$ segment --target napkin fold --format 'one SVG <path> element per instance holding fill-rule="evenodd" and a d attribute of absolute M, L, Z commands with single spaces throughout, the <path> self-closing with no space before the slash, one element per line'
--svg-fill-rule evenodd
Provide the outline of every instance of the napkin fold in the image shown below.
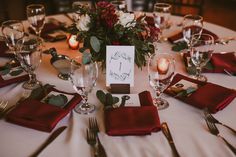
<path fill-rule="evenodd" d="M 208 82 L 203 82 L 190 78 L 187 77 L 180 74 L 176 74 L 173 79 L 172 82 L 169 87 L 171 87 L 182 79 L 185 80 L 195 83 L 198 85 L 198 89 L 193 93 L 189 96 L 184 97 L 178 96 L 180 97 L 174 97 L 184 102 L 193 106 L 201 109 L 206 108 L 208 108 L 211 113 L 215 113 L 225 108 L 225 107 L 231 103 L 236 96 L 236 92 L 235 90 L 224 87 Z M 164 92 L 172 96 L 176 95 L 167 88 L 168 89 Z"/>
<path fill-rule="evenodd" d="M 109 109 L 105 110 L 105 121 L 106 133 L 109 135 L 113 136 L 134 135 L 144 135 L 151 134 L 151 132 L 156 132 L 160 130 L 160 122 L 158 114 L 157 109 L 153 104 L 152 99 L 150 92 L 146 91 L 140 93 L 139 96 L 141 107 L 122 107 Z"/>
<path fill-rule="evenodd" d="M 61 93 L 72 95 L 73 95 L 73 97 L 69 103 L 63 108 L 49 104 L 44 103 L 39 100 L 43 98 L 41 96 L 40 99 L 29 99 L 29 98 L 23 101 L 18 105 L 7 115 L 6 120 L 9 122 L 13 123 L 27 127 L 38 130 L 49 132 L 55 127 L 57 123 L 71 111 L 81 100 L 81 99 L 80 95 L 76 94 L 68 93 L 57 90 L 54 88 L 52 88 L 46 92 L 50 94 L 50 91 L 55 91 Z"/>
<path fill-rule="evenodd" d="M 171 43 L 175 43 L 181 40 L 182 38 L 183 40 L 183 32 L 181 31 L 177 33 L 169 37 L 168 36 L 168 41 Z M 203 28 L 202 33 L 203 34 L 208 34 L 213 36 L 214 40 L 218 40 L 219 37 L 214 33 L 208 30 Z M 194 29 L 200 28 L 197 26 L 190 26 Z"/>
<path fill-rule="evenodd" d="M 236 57 L 235 52 L 230 52 L 226 53 L 213 53 L 210 61 L 209 61 L 212 66 L 212 69 L 204 68 L 203 67 L 203 72 L 216 73 L 225 73 L 225 70 L 234 74 L 236 74 Z M 190 55 L 189 53 L 185 53 L 183 56 L 183 59 L 185 63 L 186 68 L 187 67 L 189 66 L 188 59 L 186 59 L 190 57 Z"/>
<path fill-rule="evenodd" d="M 12 53 L 6 53 L 9 49 L 6 44 L 5 41 L 0 41 L 0 57 L 2 57 L 13 58 L 14 56 L 14 54 Z"/>

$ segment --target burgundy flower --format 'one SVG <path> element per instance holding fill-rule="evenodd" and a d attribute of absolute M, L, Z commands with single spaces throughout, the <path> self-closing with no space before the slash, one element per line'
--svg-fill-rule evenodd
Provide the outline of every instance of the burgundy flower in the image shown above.
<path fill-rule="evenodd" d="M 118 16 L 117 18 L 115 7 L 110 3 L 105 1 L 101 1 L 97 3 L 97 6 L 100 12 L 101 20 L 104 21 L 105 25 L 110 28 L 111 28 L 115 25 L 113 24 L 116 24 L 118 20 Z"/>
<path fill-rule="evenodd" d="M 112 45 L 120 45 L 120 42 L 118 41 L 112 41 Z"/>
<path fill-rule="evenodd" d="M 160 33 L 160 29 L 154 26 L 149 26 L 149 32 L 150 30 L 149 34 L 150 33 L 149 35 L 151 40 L 153 41 L 157 41 L 159 38 Z"/>

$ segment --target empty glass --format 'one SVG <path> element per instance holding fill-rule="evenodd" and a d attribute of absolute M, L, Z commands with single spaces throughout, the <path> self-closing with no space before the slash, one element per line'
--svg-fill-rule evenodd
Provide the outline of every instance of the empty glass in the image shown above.
<path fill-rule="evenodd" d="M 110 4 L 113 4 L 118 12 L 119 11 L 127 12 L 127 5 L 125 0 L 114 0 L 110 2 L 112 3 Z"/>
<path fill-rule="evenodd" d="M 169 20 L 171 12 L 171 5 L 166 3 L 155 3 L 153 12 L 154 18 L 155 26 L 160 29 L 160 36 L 159 40 L 161 41 L 165 41 L 168 39 L 164 37 L 163 36 L 163 30 L 167 28 L 169 24 Z"/>
<path fill-rule="evenodd" d="M 28 22 L 29 22 L 31 26 L 34 30 L 37 36 L 40 36 L 40 34 L 43 28 L 45 21 L 45 9 L 43 5 L 39 4 L 32 4 L 27 6 L 27 14 Z"/>
<path fill-rule="evenodd" d="M 207 78 L 201 74 L 202 69 L 207 63 L 210 59 L 212 55 L 214 42 L 214 38 L 211 35 L 207 34 L 200 34 L 202 35 L 197 34 L 192 36 L 191 43 L 192 46 L 190 51 L 190 55 L 192 63 L 196 66 L 196 75 L 193 77 L 196 78 L 198 80 L 203 81 L 207 81 Z"/>
<path fill-rule="evenodd" d="M 164 53 L 156 53 L 151 56 L 148 63 L 148 71 L 149 83 L 155 92 L 156 96 L 153 100 L 154 102 L 154 104 L 159 110 L 167 108 L 169 105 L 169 104 L 165 99 L 161 98 L 161 96 L 163 92 L 168 86 L 171 82 L 174 74 L 175 68 L 175 62 L 173 58 L 170 54 Z"/>
<path fill-rule="evenodd" d="M 81 10 L 82 9 L 89 9 L 90 7 L 88 3 L 86 2 L 76 1 L 72 3 L 72 7 L 73 13 L 72 17 L 74 21 L 75 22 L 79 20 L 81 15 L 82 15 Z"/>
<path fill-rule="evenodd" d="M 6 44 L 9 48 L 11 52 L 12 51 L 15 55 L 16 48 L 16 45 L 17 41 L 23 38 L 24 36 L 24 29 L 23 25 L 20 21 L 16 20 L 9 20 L 2 23 L 2 33 L 5 39 Z"/>
<path fill-rule="evenodd" d="M 192 36 L 196 34 L 200 35 L 202 33 L 203 25 L 203 17 L 202 17 L 199 15 L 193 15 L 189 14 L 185 16 L 184 15 L 183 24 L 183 30 L 182 28 L 183 33 L 183 37 L 188 46 L 188 50 L 189 49 L 191 48 L 190 41 Z"/>
<path fill-rule="evenodd" d="M 36 79 L 36 75 L 34 72 L 40 64 L 41 63 L 42 53 L 42 41 L 40 38 L 33 36 L 28 36 L 21 39 L 17 42 L 17 51 L 16 56 L 22 67 L 29 75 L 29 81 L 24 83 L 23 86 L 23 88 L 32 90 L 33 89 L 37 88 L 42 84 Z"/>
<path fill-rule="evenodd" d="M 70 79 L 73 87 L 76 92 L 81 95 L 82 99 L 82 102 L 75 107 L 75 111 L 80 114 L 88 114 L 94 111 L 95 110 L 95 106 L 94 105 L 87 102 L 88 98 L 88 95 L 92 90 L 94 86 L 97 79 L 97 75 L 96 75 L 98 70 L 97 68 L 97 64 L 96 62 L 92 62 L 88 64 L 80 64 L 81 62 L 81 57 L 74 57 L 71 63 L 71 68 Z"/>

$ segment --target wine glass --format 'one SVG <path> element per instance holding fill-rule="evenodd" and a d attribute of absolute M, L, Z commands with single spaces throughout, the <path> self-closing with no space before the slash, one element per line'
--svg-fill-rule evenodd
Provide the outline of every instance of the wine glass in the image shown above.
<path fill-rule="evenodd" d="M 119 11 L 127 12 L 127 5 L 125 0 L 115 0 L 111 1 L 111 3 L 114 7 L 115 5 L 116 10 Z"/>
<path fill-rule="evenodd" d="M 17 43 L 17 51 L 16 55 L 19 62 L 20 62 L 21 66 L 29 75 L 29 81 L 24 83 L 23 86 L 23 88 L 32 90 L 33 89 L 37 88 L 42 84 L 36 78 L 36 74 L 33 72 L 37 69 L 41 62 L 42 54 L 42 39 L 39 38 L 34 36 L 25 36 L 24 38 L 20 39 Z"/>
<path fill-rule="evenodd" d="M 81 10 L 85 9 L 89 9 L 89 4 L 85 2 L 77 1 L 76 1 L 72 3 L 72 7 L 73 13 L 72 17 L 74 21 L 75 22 L 79 20 L 81 15 L 82 15 Z"/>
<path fill-rule="evenodd" d="M 171 12 L 171 5 L 167 3 L 161 3 L 157 2 L 156 4 L 155 2 L 153 14 L 154 18 L 155 27 L 159 28 L 160 30 L 160 36 L 159 38 L 160 42 L 165 41 L 168 39 L 164 37 L 163 36 L 163 30 L 167 28 L 169 24 L 169 20 Z"/>
<path fill-rule="evenodd" d="M 22 23 L 20 22 L 22 21 L 16 20 L 9 20 L 2 23 L 2 33 L 5 39 L 6 44 L 12 53 L 16 54 L 16 47 L 17 41 L 23 38 L 24 36 L 24 28 Z"/>
<path fill-rule="evenodd" d="M 202 68 L 203 67 L 205 66 L 210 59 L 212 55 L 213 50 L 214 40 L 213 36 L 212 36 L 208 34 L 200 34 L 202 35 L 196 34 L 195 36 L 194 34 L 191 40 L 191 44 L 192 46 L 190 50 L 190 55 L 192 63 L 196 66 L 196 75 L 193 77 L 196 78 L 198 80 L 206 82 L 207 80 L 207 78 L 203 75 L 201 74 Z"/>
<path fill-rule="evenodd" d="M 92 90 L 95 84 L 97 71 L 97 64 L 96 62 L 92 62 L 87 64 L 80 64 L 81 60 L 81 57 L 76 57 L 72 59 L 71 64 L 71 68 L 70 79 L 73 87 L 76 92 L 81 95 L 82 98 L 82 102 L 75 107 L 75 111 L 80 114 L 88 114 L 94 111 L 96 106 L 87 102 L 88 98 L 88 95 Z"/>
<path fill-rule="evenodd" d="M 153 100 L 154 104 L 159 110 L 167 108 L 169 105 L 169 104 L 165 99 L 161 98 L 161 96 L 163 92 L 168 86 L 171 82 L 174 74 L 175 66 L 175 62 L 173 58 L 170 54 L 166 53 L 155 53 L 157 54 L 153 54 L 149 59 L 148 64 L 148 71 L 149 83 L 155 92 L 156 96 Z"/>
<path fill-rule="evenodd" d="M 191 46 L 190 41 L 192 36 L 196 34 L 200 34 L 199 35 L 202 33 L 203 25 L 203 17 L 199 16 L 201 15 L 195 15 L 189 14 L 185 16 L 184 15 L 183 23 L 183 27 L 182 29 L 184 41 L 186 42 L 188 46 L 188 50 L 192 49 L 191 48 Z"/>
<path fill-rule="evenodd" d="M 43 5 L 39 4 L 32 4 L 27 6 L 27 14 L 28 22 L 29 22 L 31 26 L 34 30 L 37 36 L 40 36 L 40 34 L 44 26 L 45 22 L 45 9 Z"/>

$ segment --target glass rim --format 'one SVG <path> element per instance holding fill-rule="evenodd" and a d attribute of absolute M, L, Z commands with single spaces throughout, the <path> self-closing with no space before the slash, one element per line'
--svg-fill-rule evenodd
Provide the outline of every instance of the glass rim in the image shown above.
<path fill-rule="evenodd" d="M 158 2 L 154 4 L 154 8 L 163 8 L 170 9 L 172 7 L 171 4 L 167 3 Z"/>
<path fill-rule="evenodd" d="M 29 4 L 29 6 L 28 4 L 26 8 L 28 9 L 35 8 L 40 8 L 45 9 L 44 5 L 42 4 Z"/>
<path fill-rule="evenodd" d="M 201 15 L 193 14 L 188 14 L 184 16 L 184 19 L 191 19 L 195 21 L 203 21 L 203 17 Z"/>

